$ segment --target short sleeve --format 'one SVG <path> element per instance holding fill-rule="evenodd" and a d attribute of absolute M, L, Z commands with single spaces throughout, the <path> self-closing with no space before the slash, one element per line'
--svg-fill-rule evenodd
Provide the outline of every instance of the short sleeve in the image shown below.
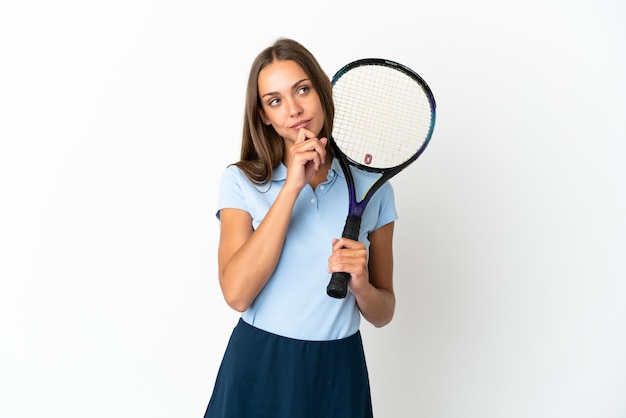
<path fill-rule="evenodd" d="M 398 216 L 395 204 L 395 197 L 393 188 L 391 182 L 386 182 L 376 193 L 380 194 L 380 199 L 378 219 L 375 225 L 374 230 L 398 219 Z"/>
<path fill-rule="evenodd" d="M 245 199 L 243 189 L 246 179 L 245 177 L 239 168 L 235 166 L 230 166 L 225 169 L 222 175 L 220 183 L 216 216 L 220 220 L 220 211 L 225 208 L 231 208 L 240 209 L 249 212 Z"/>

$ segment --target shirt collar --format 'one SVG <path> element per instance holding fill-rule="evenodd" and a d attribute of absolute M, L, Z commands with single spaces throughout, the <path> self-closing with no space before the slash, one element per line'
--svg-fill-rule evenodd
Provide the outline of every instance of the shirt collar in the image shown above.
<path fill-rule="evenodd" d="M 286 180 L 286 176 L 287 172 L 286 166 L 281 162 L 280 161 L 279 165 L 274 168 L 272 174 L 272 181 L 282 181 Z"/>

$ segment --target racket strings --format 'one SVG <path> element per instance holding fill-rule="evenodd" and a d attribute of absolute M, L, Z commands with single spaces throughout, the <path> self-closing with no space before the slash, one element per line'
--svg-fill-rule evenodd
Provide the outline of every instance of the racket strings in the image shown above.
<path fill-rule="evenodd" d="M 336 109 L 333 136 L 342 152 L 355 162 L 362 165 L 383 169 L 397 166 L 405 162 L 417 153 L 428 136 L 431 127 L 432 113 L 428 96 L 420 84 L 414 79 L 398 69 L 381 65 L 365 65 L 350 70 L 337 80 L 332 88 Z"/>

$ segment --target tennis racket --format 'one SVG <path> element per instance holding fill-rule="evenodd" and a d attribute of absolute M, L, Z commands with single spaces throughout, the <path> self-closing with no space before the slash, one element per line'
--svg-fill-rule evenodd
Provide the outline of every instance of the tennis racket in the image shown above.
<path fill-rule="evenodd" d="M 358 240 L 363 212 L 373 195 L 384 183 L 404 169 L 421 155 L 430 141 L 435 124 L 436 106 L 431 90 L 423 79 L 415 72 L 403 65 L 386 59 L 369 58 L 355 61 L 341 68 L 332 79 L 335 114 L 334 125 L 330 143 L 346 177 L 349 195 L 349 210 L 342 236 L 354 240 Z M 357 200 L 355 185 L 350 166 L 366 171 L 380 174 L 361 198 Z M 328 295 L 335 298 L 346 298 L 350 273 L 337 272 L 332 274 L 327 290 Z"/>

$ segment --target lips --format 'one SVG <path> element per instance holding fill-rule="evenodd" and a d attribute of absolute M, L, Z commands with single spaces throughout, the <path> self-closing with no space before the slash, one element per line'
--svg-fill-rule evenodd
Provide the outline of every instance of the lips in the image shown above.
<path fill-rule="evenodd" d="M 310 122 L 310 120 L 305 120 L 307 121 L 300 121 L 290 127 L 292 129 L 298 130 L 299 129 L 303 128 L 307 128 Z"/>

